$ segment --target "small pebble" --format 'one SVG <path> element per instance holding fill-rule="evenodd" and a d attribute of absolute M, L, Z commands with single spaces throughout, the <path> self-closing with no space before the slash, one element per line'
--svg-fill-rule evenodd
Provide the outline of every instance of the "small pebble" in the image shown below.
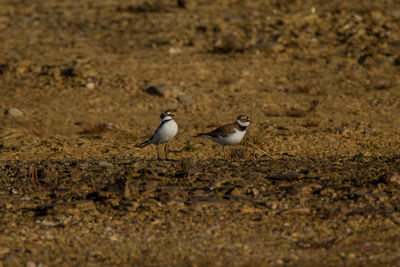
<path fill-rule="evenodd" d="M 61 76 L 67 77 L 68 78 L 76 76 L 75 70 L 72 68 L 65 68 L 61 70 Z"/>
<path fill-rule="evenodd" d="M 23 116 L 24 114 L 23 112 L 16 108 L 10 108 L 6 110 L 5 113 L 6 115 L 15 116 Z"/>
<path fill-rule="evenodd" d="M 173 55 L 182 53 L 182 50 L 179 48 L 170 47 L 169 50 L 169 54 Z"/>
<path fill-rule="evenodd" d="M 400 185 L 400 175 L 396 172 L 388 172 L 381 177 L 381 181 L 382 181 L 387 184 L 396 184 Z"/>
<path fill-rule="evenodd" d="M 369 127 L 365 127 L 364 131 L 365 129 L 365 134 L 370 135 L 374 135 L 374 131 L 370 128 Z"/>
<path fill-rule="evenodd" d="M 151 95 L 155 95 L 157 96 L 164 97 L 169 89 L 165 84 L 161 84 L 157 85 L 152 85 L 145 89 L 146 92 Z"/>
<path fill-rule="evenodd" d="M 100 167 L 106 167 L 104 168 L 108 167 L 112 167 L 113 165 L 112 164 L 105 161 L 100 161 L 99 164 Z"/>
<path fill-rule="evenodd" d="M 88 82 L 86 85 L 87 88 L 90 89 L 94 89 L 95 85 L 93 82 Z"/>
<path fill-rule="evenodd" d="M 14 194 L 14 195 L 19 193 L 19 191 L 17 189 L 13 188 L 9 191 L 13 194 Z"/>
<path fill-rule="evenodd" d="M 9 253 L 10 251 L 11 250 L 7 247 L 2 245 L 0 245 L 0 256 L 4 256 L 2 255 Z"/>
<path fill-rule="evenodd" d="M 184 104 L 191 104 L 194 102 L 194 98 L 191 95 L 183 93 L 178 96 L 179 103 L 180 102 Z"/>
<path fill-rule="evenodd" d="M 185 8 L 186 4 L 186 0 L 177 0 L 177 3 L 179 7 L 184 8 Z"/>
<path fill-rule="evenodd" d="M 57 226 L 57 223 L 50 221 L 44 220 L 40 222 L 42 223 L 41 224 L 44 226 L 50 227 L 54 227 Z"/>

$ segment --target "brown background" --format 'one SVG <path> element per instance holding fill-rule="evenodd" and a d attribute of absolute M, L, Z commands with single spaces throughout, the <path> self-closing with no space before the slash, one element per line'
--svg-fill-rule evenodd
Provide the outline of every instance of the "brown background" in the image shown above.
<path fill-rule="evenodd" d="M 103 263 L 135 263 L 139 265 L 229 263 L 243 264 L 328 263 L 399 263 L 399 204 L 397 184 L 380 183 L 382 173 L 397 170 L 399 135 L 400 1 L 394 1 L 263 1 L 182 1 L 181 6 L 175 1 L 113 1 L 109 0 L 57 1 L 21 1 L 1 0 L 0 6 L 0 157 L 3 171 L 2 194 L 2 210 L 8 214 L 1 220 L 0 260 L 10 263 Z M 222 157 L 221 148 L 208 140 L 191 138 L 195 134 L 232 121 L 241 113 L 251 115 L 254 122 L 251 126 L 243 146 L 234 148 L 226 162 L 218 160 Z M 150 136 L 159 124 L 159 114 L 165 110 L 174 110 L 180 130 L 170 147 L 172 162 L 155 162 L 156 153 L 153 145 L 140 150 L 134 145 Z M 124 195 L 87 196 L 118 180 L 124 180 Z M 309 188 L 325 193 L 333 189 L 319 205 L 320 195 L 308 195 L 309 205 L 299 200 Z M 295 171 L 294 177 L 280 177 L 283 184 L 270 181 L 266 178 L 287 171 Z M 146 88 L 164 83 L 164 96 L 147 94 Z M 319 206 L 329 210 L 335 202 L 339 207 L 318 221 Z M 187 208 L 198 200 L 197 194 L 206 199 L 205 209 Z M 301 193 L 276 197 L 273 192 L 285 192 L 285 184 Z M 351 233 L 355 241 L 342 242 L 343 233 Z M 175 197 L 183 192 L 183 200 L 171 203 L 171 191 Z M 22 116 L 7 114 L 11 107 L 23 112 Z M 346 232 L 354 220 L 361 225 Z M 357 191 L 360 203 L 348 196 Z M 380 213 L 386 203 L 391 207 L 384 215 Z M 261 213 L 253 229 L 251 218 Z M 158 194 L 169 196 L 166 200 L 157 199 Z M 126 193 L 126 187 L 141 194 Z M 147 184 L 141 189 L 130 184 Z M 39 208 L 52 211 L 43 215 Z M 375 191 L 378 184 L 387 189 Z M 77 256 L 83 246 L 86 254 Z M 239 194 L 243 199 L 226 197 Z M 50 227 L 43 221 L 56 223 Z M 375 209 L 364 209 L 371 204 Z M 64 238 L 66 243 L 56 245 Z"/>

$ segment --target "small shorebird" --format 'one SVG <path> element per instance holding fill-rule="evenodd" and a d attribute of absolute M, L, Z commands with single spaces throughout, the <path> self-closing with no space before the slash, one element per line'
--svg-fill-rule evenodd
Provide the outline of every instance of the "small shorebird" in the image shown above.
<path fill-rule="evenodd" d="M 161 119 L 161 123 L 154 133 L 152 137 L 146 141 L 135 146 L 138 147 L 144 147 L 150 144 L 155 144 L 156 146 L 157 154 L 157 158 L 161 160 L 160 155 L 158 148 L 159 144 L 165 143 L 164 152 L 165 150 L 165 157 L 168 161 L 168 145 L 169 143 L 177 133 L 178 131 L 178 127 L 177 123 L 173 120 L 172 116 L 175 116 L 168 111 L 161 113 L 160 117 Z"/>
<path fill-rule="evenodd" d="M 251 121 L 248 116 L 244 115 L 239 115 L 234 123 L 228 124 L 221 126 L 214 130 L 208 133 L 200 133 L 194 137 L 201 137 L 208 138 L 222 145 L 224 154 L 225 156 L 225 145 L 235 145 L 241 142 Z"/>

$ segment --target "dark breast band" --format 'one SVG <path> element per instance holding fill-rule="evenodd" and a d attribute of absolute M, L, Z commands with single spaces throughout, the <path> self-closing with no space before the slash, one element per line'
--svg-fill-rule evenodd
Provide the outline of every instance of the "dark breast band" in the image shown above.
<path fill-rule="evenodd" d="M 162 121 L 161 125 L 162 125 L 167 122 L 171 121 L 173 119 L 169 119 L 169 120 Z"/>
<path fill-rule="evenodd" d="M 247 128 L 247 126 L 240 126 L 238 123 L 238 129 L 241 131 L 245 131 Z"/>

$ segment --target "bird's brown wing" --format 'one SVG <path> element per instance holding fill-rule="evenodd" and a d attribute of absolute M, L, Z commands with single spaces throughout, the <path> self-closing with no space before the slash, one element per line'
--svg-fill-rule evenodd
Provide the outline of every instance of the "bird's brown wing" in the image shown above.
<path fill-rule="evenodd" d="M 211 132 L 203 134 L 203 135 L 207 135 L 214 138 L 214 137 L 221 136 L 226 136 L 233 132 L 234 127 L 236 126 L 235 123 L 231 123 L 219 127 Z"/>

